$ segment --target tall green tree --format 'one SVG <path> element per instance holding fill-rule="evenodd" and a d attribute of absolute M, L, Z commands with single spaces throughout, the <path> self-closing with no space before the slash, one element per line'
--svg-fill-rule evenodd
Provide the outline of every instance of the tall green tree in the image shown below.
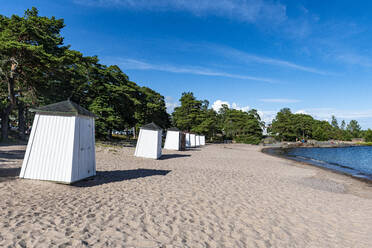
<path fill-rule="evenodd" d="M 109 66 L 109 67 L 96 63 L 91 65 L 89 72 L 89 88 L 86 96 L 82 96 L 81 103 L 86 106 L 94 113 L 98 116 L 96 123 L 97 136 L 110 139 L 113 130 L 123 130 L 136 124 L 135 113 L 135 108 L 138 103 L 139 87 L 131 81 L 130 83 L 128 76 L 123 73 L 118 66 Z"/>
<path fill-rule="evenodd" d="M 327 121 L 323 121 L 315 120 L 313 126 L 312 134 L 312 138 L 319 141 L 327 141 L 333 138 L 334 131 L 334 127 L 328 122 Z"/>
<path fill-rule="evenodd" d="M 346 124 L 345 120 L 342 120 L 340 127 L 341 130 L 345 130 L 346 126 Z"/>
<path fill-rule="evenodd" d="M 292 123 L 294 127 L 294 134 L 299 138 L 307 139 L 311 138 L 312 134 L 312 129 L 314 121 L 313 117 L 309 116 L 311 115 L 301 114 L 293 114 L 291 120 L 292 118 Z"/>
<path fill-rule="evenodd" d="M 26 123 L 30 118 L 26 115 L 29 107 L 48 104 L 68 99 L 72 100 L 94 112 L 99 117 L 96 121 L 96 130 L 99 137 L 110 137 L 112 130 L 122 130 L 130 127 L 137 126 L 153 121 L 164 128 L 170 125 L 170 118 L 166 111 L 164 96 L 146 87 L 140 87 L 135 83 L 130 81 L 127 75 L 122 72 L 118 66 L 106 66 L 100 64 L 97 57 L 84 57 L 80 52 L 71 50 L 69 46 L 64 45 L 61 31 L 64 26 L 64 20 L 39 16 L 36 7 L 30 10 L 26 10 L 23 17 L 15 15 L 8 17 L 0 15 L 0 79 L 2 83 L 0 89 L 0 112 L 2 123 L 2 136 L 4 140 L 8 138 L 9 117 L 18 117 L 18 122 L 20 134 L 24 134 Z"/>
<path fill-rule="evenodd" d="M 366 142 L 372 142 L 372 130 L 370 129 L 369 129 L 365 131 L 364 134 L 364 138 Z"/>
<path fill-rule="evenodd" d="M 347 131 L 349 131 L 352 137 L 355 138 L 360 138 L 361 132 L 361 128 L 359 124 L 356 120 L 351 120 L 347 126 Z"/>
<path fill-rule="evenodd" d="M 166 105 L 164 96 L 153 90 L 147 87 L 139 87 L 139 96 L 138 100 L 139 104 L 137 107 L 137 109 L 135 117 L 137 121 L 137 127 L 141 126 L 148 123 L 153 122 L 163 128 L 166 128 L 170 126 L 170 116 L 166 110 Z"/>
<path fill-rule="evenodd" d="M 293 141 L 295 141 L 298 136 L 295 129 L 292 127 L 296 124 L 295 123 L 292 112 L 289 108 L 282 108 L 277 114 L 271 125 L 269 132 L 274 136 L 280 140 Z"/>
<path fill-rule="evenodd" d="M 2 98 L 2 107 L 1 111 L 2 123 L 2 137 L 5 141 L 8 137 L 8 128 L 9 117 L 13 109 L 18 108 L 18 112 L 20 136 L 24 137 L 25 124 L 27 108 L 33 105 L 45 104 L 53 102 L 60 99 L 66 100 L 86 79 L 81 73 L 79 78 L 79 72 L 85 67 L 82 66 L 83 58 L 82 54 L 76 51 L 70 50 L 68 46 L 64 46 L 63 41 L 63 37 L 59 34 L 64 26 L 64 20 L 39 16 L 36 7 L 26 11 L 23 17 L 15 15 L 9 18 L 4 16 L 0 16 L 0 78 L 8 87 L 8 93 L 6 98 Z"/>
<path fill-rule="evenodd" d="M 338 121 L 337 120 L 335 116 L 333 114 L 332 116 L 331 125 L 334 127 L 332 128 L 339 129 Z"/>
<path fill-rule="evenodd" d="M 217 121 L 218 121 L 217 113 L 212 109 L 210 109 L 202 108 L 202 111 L 199 118 L 198 119 L 199 124 L 191 129 L 191 131 L 199 134 L 203 134 L 207 136 L 207 140 L 212 138 L 219 132 L 218 125 Z M 204 102 L 203 106 L 205 107 L 206 105 Z"/>
<path fill-rule="evenodd" d="M 40 79 L 53 72 L 52 71 L 59 62 L 59 57 L 63 56 L 64 50 L 68 48 L 63 46 L 63 39 L 60 35 L 60 31 L 64 26 L 63 20 L 38 16 L 38 12 L 35 7 L 30 10 L 26 10 L 24 17 L 14 15 L 9 18 L 4 16 L 0 16 L 0 52 L 1 80 L 7 85 L 8 91 L 7 99 L 2 99 L 3 107 L 1 112 L 2 124 L 2 140 L 8 140 L 8 134 L 9 116 L 17 104 L 16 97 L 26 91 L 34 90 L 38 83 L 45 81 Z"/>
<path fill-rule="evenodd" d="M 175 108 L 173 114 L 172 113 L 173 120 L 173 124 L 180 129 L 183 130 L 190 132 L 192 129 L 200 124 L 200 115 L 202 111 L 201 109 L 203 104 L 202 101 L 196 99 L 193 93 L 191 92 L 184 92 L 181 97 L 180 100 L 181 105 L 180 106 Z"/>
<path fill-rule="evenodd" d="M 261 141 L 264 124 L 261 120 L 256 110 L 252 110 L 247 112 L 240 110 L 226 108 L 224 105 L 221 111 L 220 110 L 222 121 L 222 130 L 226 137 L 232 139 L 240 143 L 258 144 Z"/>

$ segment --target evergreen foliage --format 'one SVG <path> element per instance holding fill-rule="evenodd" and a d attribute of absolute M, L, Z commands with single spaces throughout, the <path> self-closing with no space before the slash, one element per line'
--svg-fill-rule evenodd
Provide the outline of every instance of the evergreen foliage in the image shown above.
<path fill-rule="evenodd" d="M 165 128 L 170 125 L 170 117 L 166 111 L 164 96 L 148 88 L 139 86 L 135 83 L 130 81 L 127 75 L 122 72 L 118 66 L 107 66 L 100 64 L 97 57 L 85 57 L 80 52 L 71 50 L 69 46 L 64 45 L 61 31 L 65 25 L 63 19 L 40 17 L 36 8 L 26 11 L 23 17 L 15 15 L 8 17 L 0 15 L 0 79 L 2 83 L 0 89 L 0 111 L 2 123 L 2 139 L 7 141 L 9 126 L 18 126 L 19 137 L 24 139 L 26 130 L 32 123 L 27 109 L 70 99 L 88 109 L 97 115 L 96 126 L 97 137 L 110 138 L 113 130 L 122 130 L 136 126 L 137 127 L 152 121 Z M 9 123 L 10 118 L 13 122 Z"/>
<path fill-rule="evenodd" d="M 372 130 L 370 129 L 369 129 L 365 131 L 364 136 L 365 142 L 372 142 Z"/>
<path fill-rule="evenodd" d="M 255 109 L 248 112 L 228 108 L 228 105 L 223 105 L 217 114 L 213 109 L 209 109 L 209 102 L 206 100 L 202 101 L 196 99 L 193 93 L 189 92 L 182 94 L 180 101 L 181 105 L 174 110 L 173 115 L 173 124 L 178 128 L 185 131 L 206 135 L 208 139 L 216 139 L 217 136 L 227 139 L 232 139 L 240 143 L 257 144 L 261 142 L 264 125 Z"/>
<path fill-rule="evenodd" d="M 332 116 L 332 122 L 315 120 L 312 116 L 304 114 L 294 114 L 287 108 L 285 108 L 278 112 L 269 129 L 268 130 L 270 134 L 280 141 L 294 141 L 304 139 L 314 139 L 320 141 L 325 141 L 333 139 L 338 140 L 349 141 L 353 138 L 360 138 L 362 134 L 360 126 L 356 120 L 351 120 L 346 129 L 345 128 L 346 123 L 343 119 L 341 123 L 341 127 L 339 127 L 338 122 L 335 116 Z"/>
<path fill-rule="evenodd" d="M 24 17 L 14 15 L 10 17 L 0 15 L 0 102 L 1 136 L 3 141 L 8 139 L 10 127 L 18 126 L 18 134 L 21 139 L 25 139 L 26 132 L 31 125 L 32 117 L 28 109 L 70 99 L 94 113 L 98 118 L 96 122 L 96 135 L 100 138 L 111 138 L 112 130 L 123 130 L 135 127 L 137 131 L 139 127 L 153 121 L 162 128 L 167 128 L 173 125 L 181 130 L 206 135 L 209 140 L 230 139 L 243 143 L 258 144 L 262 139 L 265 126 L 257 111 L 253 109 L 247 112 L 229 108 L 226 104 L 217 112 L 210 108 L 208 100 L 198 100 L 191 91 L 183 93 L 180 99 L 180 106 L 176 107 L 171 117 L 166 111 L 165 99 L 161 94 L 147 87 L 142 87 L 131 81 L 127 75 L 116 65 L 108 66 L 100 64 L 97 57 L 87 57 L 65 45 L 61 32 L 65 25 L 63 19 L 59 19 L 39 16 L 37 8 L 33 8 L 25 11 Z M 285 108 L 279 111 L 267 131 L 272 136 L 278 140 L 293 141 L 300 139 L 331 140 L 329 139 L 347 140 L 364 137 L 368 142 L 372 140 L 372 130 L 362 131 L 356 119 L 347 124 L 343 119 L 340 126 L 334 115 L 331 122 L 316 120 L 308 114 L 293 114 L 289 108 Z"/>

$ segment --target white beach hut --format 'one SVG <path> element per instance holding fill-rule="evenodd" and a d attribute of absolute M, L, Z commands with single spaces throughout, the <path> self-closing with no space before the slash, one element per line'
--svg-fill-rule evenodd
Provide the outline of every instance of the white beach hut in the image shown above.
<path fill-rule="evenodd" d="M 200 144 L 201 146 L 205 146 L 205 136 L 203 135 L 204 136 L 200 136 Z"/>
<path fill-rule="evenodd" d="M 140 131 L 135 151 L 135 156 L 138 157 L 150 158 L 157 159 L 161 157 L 162 153 L 162 129 L 159 127 L 154 123 L 150 123 L 140 128 Z"/>
<path fill-rule="evenodd" d="M 171 150 L 176 150 L 181 151 L 179 150 L 184 150 L 185 146 L 185 134 L 180 131 L 179 129 L 175 128 L 169 128 L 167 131 L 166 139 L 165 142 L 164 149 Z"/>
<path fill-rule="evenodd" d="M 191 142 L 190 135 L 191 137 L 190 133 L 185 133 L 185 138 L 186 142 L 185 146 L 186 148 L 190 148 L 191 146 Z"/>
<path fill-rule="evenodd" d="M 190 147 L 195 148 L 196 146 L 196 135 L 194 134 L 190 134 Z"/>
<path fill-rule="evenodd" d="M 198 135 L 196 135 L 196 147 L 200 147 L 200 136 Z"/>
<path fill-rule="evenodd" d="M 88 177 L 96 176 L 95 145 L 95 132 L 94 128 L 95 122 L 95 115 L 82 107 L 68 100 L 34 109 L 30 110 L 36 113 L 21 170 L 19 178 L 54 181 L 64 183 L 72 183 Z"/>

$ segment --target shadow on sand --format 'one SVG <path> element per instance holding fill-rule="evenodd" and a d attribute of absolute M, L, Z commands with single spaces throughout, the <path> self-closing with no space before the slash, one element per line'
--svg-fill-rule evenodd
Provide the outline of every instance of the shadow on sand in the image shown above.
<path fill-rule="evenodd" d="M 22 168 L 0 168 L 0 182 L 2 182 L 17 179 L 20 173 L 21 169 Z"/>
<path fill-rule="evenodd" d="M 186 151 L 203 151 L 199 148 L 186 148 Z"/>
<path fill-rule="evenodd" d="M 12 160 L 24 159 L 25 150 L 15 150 L 1 151 L 0 149 L 0 163 L 6 164 L 8 161 L 8 163 Z M 2 182 L 17 179 L 20 173 L 21 168 L 20 167 L 14 168 L 2 168 L 0 164 L 0 182 Z"/>
<path fill-rule="evenodd" d="M 164 154 L 158 159 L 160 160 L 164 160 L 176 158 L 189 157 L 192 155 L 184 154 Z"/>
<path fill-rule="evenodd" d="M 126 170 L 104 171 L 97 171 L 96 176 L 72 184 L 72 186 L 79 187 L 91 187 L 109 183 L 117 182 L 134 179 L 143 178 L 147 177 L 161 175 L 159 176 L 164 176 L 171 172 L 170 170 L 163 170 L 141 169 L 137 169 L 135 170 Z"/>
<path fill-rule="evenodd" d="M 24 158 L 25 150 L 17 150 L 1 151 L 0 149 L 0 162 L 4 162 L 11 159 L 22 159 Z"/>
<path fill-rule="evenodd" d="M 4 147 L 15 146 L 25 146 L 27 145 L 27 141 L 19 141 L 19 139 L 16 143 L 12 143 L 0 142 L 0 147 Z"/>

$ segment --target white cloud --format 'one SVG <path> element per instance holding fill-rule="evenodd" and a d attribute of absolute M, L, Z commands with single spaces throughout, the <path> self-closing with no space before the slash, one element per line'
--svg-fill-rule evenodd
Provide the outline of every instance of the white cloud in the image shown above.
<path fill-rule="evenodd" d="M 168 114 L 169 113 L 173 113 L 174 109 L 179 106 L 179 102 L 173 99 L 175 98 L 168 96 L 166 96 L 165 99 L 166 106 Z"/>
<path fill-rule="evenodd" d="M 241 110 L 245 112 L 249 110 L 251 108 L 248 106 L 239 107 L 237 103 L 233 102 L 235 103 L 232 103 L 232 108 L 234 109 Z"/>
<path fill-rule="evenodd" d="M 264 99 L 260 99 L 259 101 L 267 103 L 296 103 L 300 102 L 300 100 L 294 99 L 278 98 L 266 98 Z"/>
<path fill-rule="evenodd" d="M 201 0 L 122 0 L 73 0 L 77 3 L 83 5 L 103 7 L 118 7 L 137 10 L 160 11 L 176 11 L 189 12 L 196 16 L 215 16 L 252 23 L 262 20 L 270 21 L 274 23 L 279 23 L 284 21 L 287 19 L 286 12 L 286 7 L 276 1 L 266 0 Z"/>
<path fill-rule="evenodd" d="M 276 66 L 284 67 L 292 69 L 297 70 L 313 73 L 323 75 L 333 75 L 333 73 L 331 73 L 314 68 L 301 65 L 288 61 L 267 57 L 254 55 L 254 54 L 247 53 L 243 51 L 228 47 L 219 46 L 213 45 L 209 45 L 209 47 L 223 55 L 229 58 L 234 58 L 234 59 L 248 63 L 254 62 L 271 65 Z"/>
<path fill-rule="evenodd" d="M 299 110 L 294 113 L 296 114 L 309 114 L 304 110 Z"/>
<path fill-rule="evenodd" d="M 248 106 L 244 106 L 240 107 L 237 103 L 233 102 L 231 105 L 228 101 L 218 100 L 217 100 L 213 103 L 212 107 L 214 110 L 218 112 L 222 107 L 222 105 L 227 105 L 228 107 L 233 109 L 245 111 L 245 112 L 249 110 L 251 108 Z"/>
<path fill-rule="evenodd" d="M 275 117 L 277 113 L 277 111 L 257 110 L 259 111 L 257 111 L 261 118 L 261 120 L 265 122 L 265 124 L 269 124 L 273 122 L 272 121 Z"/>
<path fill-rule="evenodd" d="M 180 73 L 200 75 L 207 76 L 211 76 L 232 78 L 246 80 L 263 82 L 268 83 L 276 83 L 277 81 L 273 79 L 250 76 L 246 75 L 236 74 L 212 70 L 207 68 L 190 66 L 181 67 L 183 66 L 170 65 L 152 64 L 137 60 L 131 59 L 125 59 L 119 58 L 121 59 L 115 59 L 116 64 L 120 65 L 124 70 L 132 69 L 135 70 L 153 70 L 169 72 L 174 73 Z"/>
<path fill-rule="evenodd" d="M 230 109 L 230 105 L 229 102 L 220 100 L 217 100 L 213 103 L 212 107 L 217 113 L 222 107 L 222 105 L 227 105 Z"/>
<path fill-rule="evenodd" d="M 336 59 L 342 62 L 354 65 L 359 65 L 364 67 L 371 68 L 372 66 L 372 61 L 369 57 L 356 54 L 342 54 L 344 55 L 340 55 L 336 56 Z"/>

